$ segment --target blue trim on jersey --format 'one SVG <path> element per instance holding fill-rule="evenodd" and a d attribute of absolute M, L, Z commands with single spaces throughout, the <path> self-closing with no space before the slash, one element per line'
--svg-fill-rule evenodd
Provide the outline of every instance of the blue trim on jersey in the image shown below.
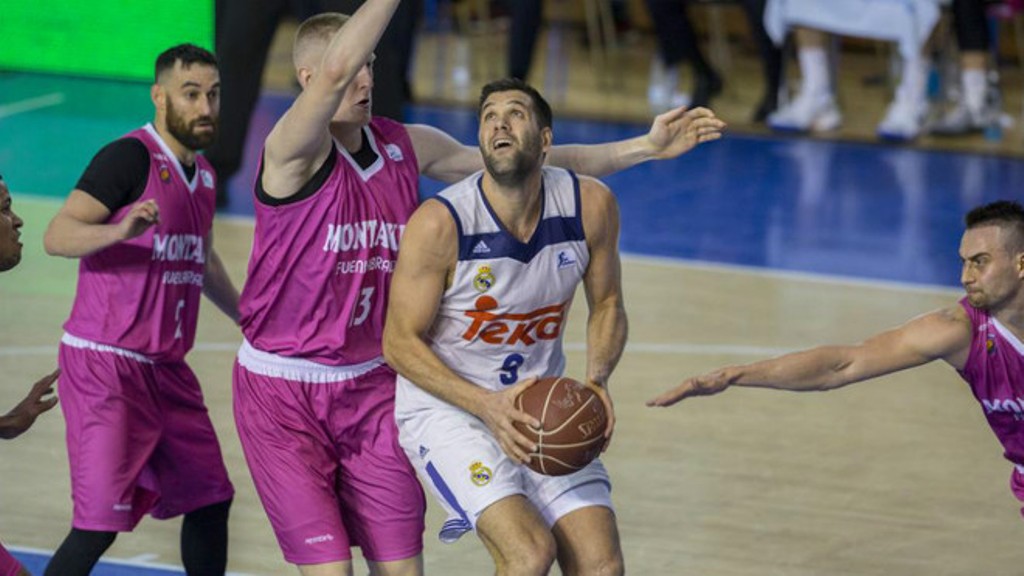
<path fill-rule="evenodd" d="M 487 200 L 482 188 L 482 177 L 477 183 L 477 191 L 488 212 L 500 230 L 499 232 L 468 235 L 464 235 L 460 225 L 459 236 L 459 261 L 482 260 L 501 258 L 509 258 L 525 263 L 530 261 L 543 249 L 549 246 L 574 241 L 585 241 L 581 215 L 579 182 L 574 173 L 568 172 L 573 179 L 576 216 L 569 217 L 554 217 L 542 218 L 528 243 L 522 242 L 509 233 Z M 547 197 L 546 189 L 542 182 L 541 215 L 545 212 Z"/>
<path fill-rule="evenodd" d="M 440 532 L 439 537 L 447 541 L 453 541 L 466 532 L 472 530 L 472 525 L 466 512 L 461 506 L 454 494 L 439 473 L 433 463 L 428 462 L 425 468 L 428 475 L 440 494 L 453 510 L 457 512 L 461 519 L 450 519 L 444 523 Z"/>
<path fill-rule="evenodd" d="M 454 206 L 448 199 L 440 195 L 432 197 L 441 202 L 449 211 L 454 219 L 457 230 L 458 237 L 462 239 L 463 231 L 462 223 Z"/>

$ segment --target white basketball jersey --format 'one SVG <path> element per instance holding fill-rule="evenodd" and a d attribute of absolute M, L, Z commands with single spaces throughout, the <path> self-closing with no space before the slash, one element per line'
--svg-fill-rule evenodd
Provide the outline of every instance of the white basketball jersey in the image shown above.
<path fill-rule="evenodd" d="M 481 188 L 482 173 L 476 174 L 444 190 L 437 198 L 450 209 L 458 229 L 458 257 L 451 285 L 445 292 L 429 336 L 431 349 L 450 368 L 465 379 L 490 390 L 500 390 L 532 376 L 561 376 L 565 365 L 561 339 L 575 291 L 588 266 L 589 258 L 580 211 L 579 181 L 574 173 L 562 169 L 543 167 L 541 219 L 531 239 L 524 244 L 507 231 L 488 203 Z M 396 403 L 398 415 L 447 404 L 399 376 Z"/>

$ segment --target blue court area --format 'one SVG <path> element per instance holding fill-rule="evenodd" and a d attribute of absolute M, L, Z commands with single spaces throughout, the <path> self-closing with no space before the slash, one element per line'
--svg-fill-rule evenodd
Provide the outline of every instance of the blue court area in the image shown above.
<path fill-rule="evenodd" d="M 183 570 L 174 568 L 147 564 L 143 562 L 133 562 L 101 560 L 90 574 L 94 576 L 167 576 L 185 574 Z M 31 574 L 43 574 L 46 565 L 51 555 L 50 553 L 14 549 L 10 551 Z"/>
<path fill-rule="evenodd" d="M 1024 181 L 1024 164 L 1018 159 L 971 153 L 940 152 L 881 145 L 730 133 L 722 140 L 674 161 L 649 163 L 605 179 L 620 199 L 622 214 L 622 248 L 625 253 L 797 272 L 932 285 L 958 285 L 957 248 L 963 214 L 973 206 L 999 198 L 1021 198 L 1019 183 Z M 16 193 L 64 197 L 98 147 L 153 117 L 146 85 L 22 74 L 0 75 L 0 168 Z M 232 181 L 229 214 L 252 214 L 249 191 L 262 139 L 291 100 L 288 96 L 267 95 L 262 99 L 253 119 L 243 169 Z M 643 134 L 647 126 L 559 119 L 555 127 L 556 142 L 593 143 Z M 476 141 L 476 116 L 472 110 L 411 107 L 407 121 L 436 125 L 467 144 Z M 442 189 L 442 184 L 423 179 L 424 197 Z"/>

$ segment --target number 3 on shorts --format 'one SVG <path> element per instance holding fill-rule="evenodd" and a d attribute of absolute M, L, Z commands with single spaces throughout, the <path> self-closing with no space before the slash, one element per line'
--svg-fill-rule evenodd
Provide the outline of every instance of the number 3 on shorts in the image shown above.
<path fill-rule="evenodd" d="M 506 357 L 503 364 L 499 370 L 503 372 L 500 376 L 501 383 L 507 386 L 516 383 L 518 379 L 518 369 L 525 361 L 524 357 L 520 354 L 514 353 Z"/>

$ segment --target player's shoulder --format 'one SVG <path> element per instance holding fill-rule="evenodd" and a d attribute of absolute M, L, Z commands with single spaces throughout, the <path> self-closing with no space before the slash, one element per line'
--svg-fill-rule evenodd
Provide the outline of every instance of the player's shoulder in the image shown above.
<path fill-rule="evenodd" d="M 613 208 L 617 206 L 617 202 L 615 197 L 610 188 L 603 182 L 595 177 L 584 175 L 576 175 L 579 184 L 580 198 L 581 203 L 584 208 L 591 207 L 595 207 L 600 209 L 607 208 Z"/>

